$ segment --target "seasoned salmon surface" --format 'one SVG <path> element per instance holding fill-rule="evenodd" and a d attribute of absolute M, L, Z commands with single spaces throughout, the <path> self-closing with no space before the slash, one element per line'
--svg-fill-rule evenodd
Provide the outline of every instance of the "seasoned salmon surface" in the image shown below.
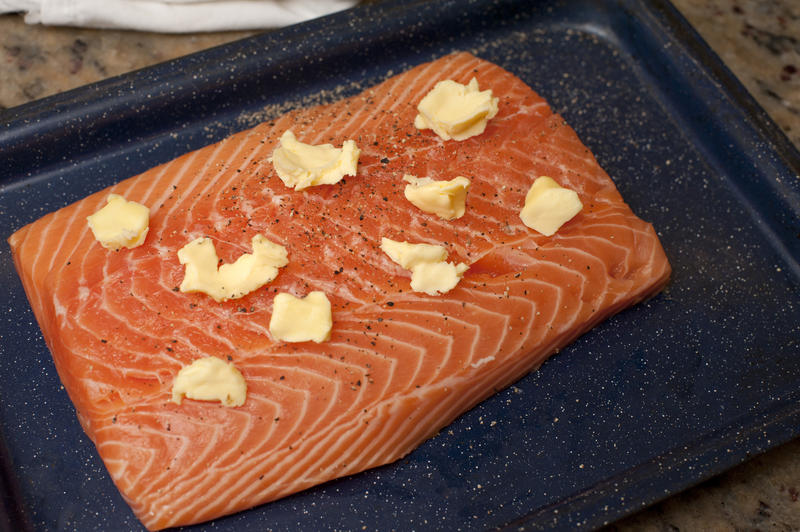
<path fill-rule="evenodd" d="M 66 391 L 117 487 L 142 523 L 151 530 L 200 522 L 249 508 L 329 480 L 398 460 L 478 402 L 539 366 L 546 358 L 603 319 L 658 292 L 667 281 L 671 268 L 652 226 L 636 217 L 575 132 L 530 88 L 511 73 L 467 53 L 456 53 L 414 68 L 348 99 L 289 113 L 123 181 L 23 227 L 9 238 L 18 271 Z M 288 262 L 273 281 L 240 299 L 218 302 L 204 294 L 178 291 L 185 273 L 176 252 L 198 236 L 212 239 L 221 260 L 227 263 L 251 251 L 251 238 L 258 234 L 287 248 Z M 413 127 L 418 103 L 438 81 L 450 79 L 466 84 L 473 78 L 499 98 L 497 114 L 481 134 L 462 141 L 442 141 L 434 132 Z M 351 138 L 361 151 L 357 173 L 338 183 L 296 191 L 282 184 L 269 160 L 280 136 L 290 128 L 302 143 L 339 145 Z M 410 274 L 380 250 L 381 238 L 445 246 L 449 261 L 470 266 L 454 289 L 436 297 L 410 290 Z M 207 355 L 231 361 L 247 381 L 246 401 L 239 408 L 200 400 L 171 401 L 172 382 L 181 368 Z M 333 325 L 329 341 L 289 343 L 273 340 L 268 326 L 276 293 L 304 296 L 313 291 L 323 291 L 331 302 Z M 110 192 L 150 208 L 150 228 L 143 246 L 115 251 L 102 247 L 92 235 L 85 218 L 103 207 Z M 525 226 L 518 215 L 532 182 L 543 175 L 578 193 L 583 209 L 549 238 Z M 462 175 L 471 181 L 463 217 L 449 221 L 421 211 L 404 198 L 404 173 L 443 181 Z"/>

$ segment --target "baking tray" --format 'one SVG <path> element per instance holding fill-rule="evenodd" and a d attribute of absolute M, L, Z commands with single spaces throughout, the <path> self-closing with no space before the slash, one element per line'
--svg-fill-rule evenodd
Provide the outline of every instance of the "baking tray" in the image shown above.
<path fill-rule="evenodd" d="M 469 50 L 516 73 L 561 112 L 608 171 L 635 212 L 655 225 L 674 268 L 673 280 L 662 294 L 601 324 L 525 378 L 476 407 L 399 462 L 327 484 L 190 530 L 397 530 L 569 529 L 598 527 L 698 482 L 800 434 L 800 221 L 800 155 L 668 2 L 604 1 L 538 2 L 477 0 L 472 2 L 394 2 L 375 4 L 223 46 L 0 113 L 0 226 L 3 238 L 26 223 L 101 188 L 292 107 L 345 96 L 421 62 L 455 50 Z M 4 245 L 0 250 L 0 280 L 7 291 L 0 315 L 0 449 L 3 526 L 16 530 L 140 530 L 75 419 Z"/>

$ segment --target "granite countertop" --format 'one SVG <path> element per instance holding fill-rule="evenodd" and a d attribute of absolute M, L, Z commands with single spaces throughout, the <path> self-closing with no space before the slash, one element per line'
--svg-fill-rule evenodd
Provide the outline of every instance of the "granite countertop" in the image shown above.
<path fill-rule="evenodd" d="M 0 20 L 0 109 L 15 106 L 85 84 L 251 35 L 256 32 L 233 32 L 181 35 L 164 35 L 135 32 L 46 27 L 25 25 L 20 15 L 1 15 Z M 795 0 L 672 0 L 678 8 L 794 143 L 800 149 L 800 3 Z M 795 440 L 757 457 L 721 475 L 607 527 L 607 531 L 751 530 L 800 531 L 800 440 Z"/>

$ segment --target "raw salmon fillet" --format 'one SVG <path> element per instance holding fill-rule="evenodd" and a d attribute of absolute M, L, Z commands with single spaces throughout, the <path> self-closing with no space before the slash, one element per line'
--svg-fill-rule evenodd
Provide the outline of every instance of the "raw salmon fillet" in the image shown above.
<path fill-rule="evenodd" d="M 653 295 L 666 284 L 671 269 L 652 226 L 636 217 L 575 132 L 530 88 L 508 71 L 466 53 L 457 53 L 414 68 L 350 98 L 327 105 L 297 110 L 123 181 L 46 216 L 14 233 L 9 240 L 19 273 L 64 386 L 117 487 L 145 526 L 152 530 L 204 521 L 252 507 L 329 480 L 398 460 L 478 402 L 539 366 L 547 357 L 608 316 Z M 176 251 L 198 236 L 212 237 L 222 261 L 231 262 L 250 249 L 251 238 L 259 233 L 288 249 L 289 262 L 273 282 L 240 299 L 219 303 L 204 294 L 178 292 L 184 273 Z M 452 79 L 466 85 L 472 77 L 499 98 L 499 111 L 482 134 L 463 141 L 442 141 L 430 130 L 415 130 L 416 105 L 438 80 Z M 279 136 L 290 128 L 303 143 L 340 145 L 352 138 L 362 151 L 357 174 L 337 183 L 294 192 L 279 180 L 269 160 Z M 456 289 L 437 297 L 410 291 L 410 275 L 379 249 L 381 238 L 444 245 L 452 262 L 470 265 Z M 249 386 L 244 406 L 233 408 L 206 401 L 170 402 L 172 382 L 180 368 L 205 355 L 233 361 Z M 285 343 L 273 340 L 267 330 L 275 294 L 283 291 L 302 296 L 314 290 L 325 291 L 332 304 L 334 325 L 329 342 Z M 150 231 L 143 246 L 114 252 L 101 247 L 90 231 L 85 218 L 102 207 L 112 191 L 151 208 Z M 584 209 L 549 238 L 524 226 L 519 216 L 528 187 L 542 174 L 579 193 Z M 464 217 L 449 222 L 415 208 L 403 196 L 405 173 L 441 180 L 463 175 L 472 181 Z"/>

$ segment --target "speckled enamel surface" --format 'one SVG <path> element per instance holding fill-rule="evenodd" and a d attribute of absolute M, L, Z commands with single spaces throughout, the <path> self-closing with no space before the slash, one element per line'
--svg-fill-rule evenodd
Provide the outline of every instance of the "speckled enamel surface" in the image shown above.
<path fill-rule="evenodd" d="M 0 170 L 0 214 L 5 236 L 22 224 L 101 187 L 290 107 L 346 95 L 417 63 L 456 49 L 468 49 L 516 73 L 551 102 L 595 153 L 636 213 L 656 226 L 676 272 L 668 289 L 661 295 L 602 324 L 526 378 L 480 405 L 399 463 L 325 485 L 201 528 L 215 530 L 481 529 L 506 525 L 529 529 L 595 527 L 669 495 L 797 434 L 800 372 L 798 266 L 797 177 L 777 155 L 771 134 L 764 136 L 717 80 L 710 78 L 668 33 L 659 14 L 636 3 L 567 2 L 537 7 L 524 2 L 478 2 L 467 9 L 451 4 L 364 10 L 365 24 L 355 31 L 345 15 L 253 39 L 2 114 L 0 122 L 14 121 L 0 136 L 9 164 Z M 6 249 L 0 250 L 0 279 L 10 290 L 0 327 L 0 420 L 27 519 L 36 529 L 134 529 L 138 526 L 80 430 L 31 315 Z M 683 517 L 660 522 L 657 517 L 645 522 L 626 521 L 618 527 L 693 528 Z M 795 503 L 797 488 L 788 478 L 780 495 Z M 755 506 L 756 517 L 778 507 L 774 502 Z M 726 526 L 758 526 L 728 519 Z"/>

